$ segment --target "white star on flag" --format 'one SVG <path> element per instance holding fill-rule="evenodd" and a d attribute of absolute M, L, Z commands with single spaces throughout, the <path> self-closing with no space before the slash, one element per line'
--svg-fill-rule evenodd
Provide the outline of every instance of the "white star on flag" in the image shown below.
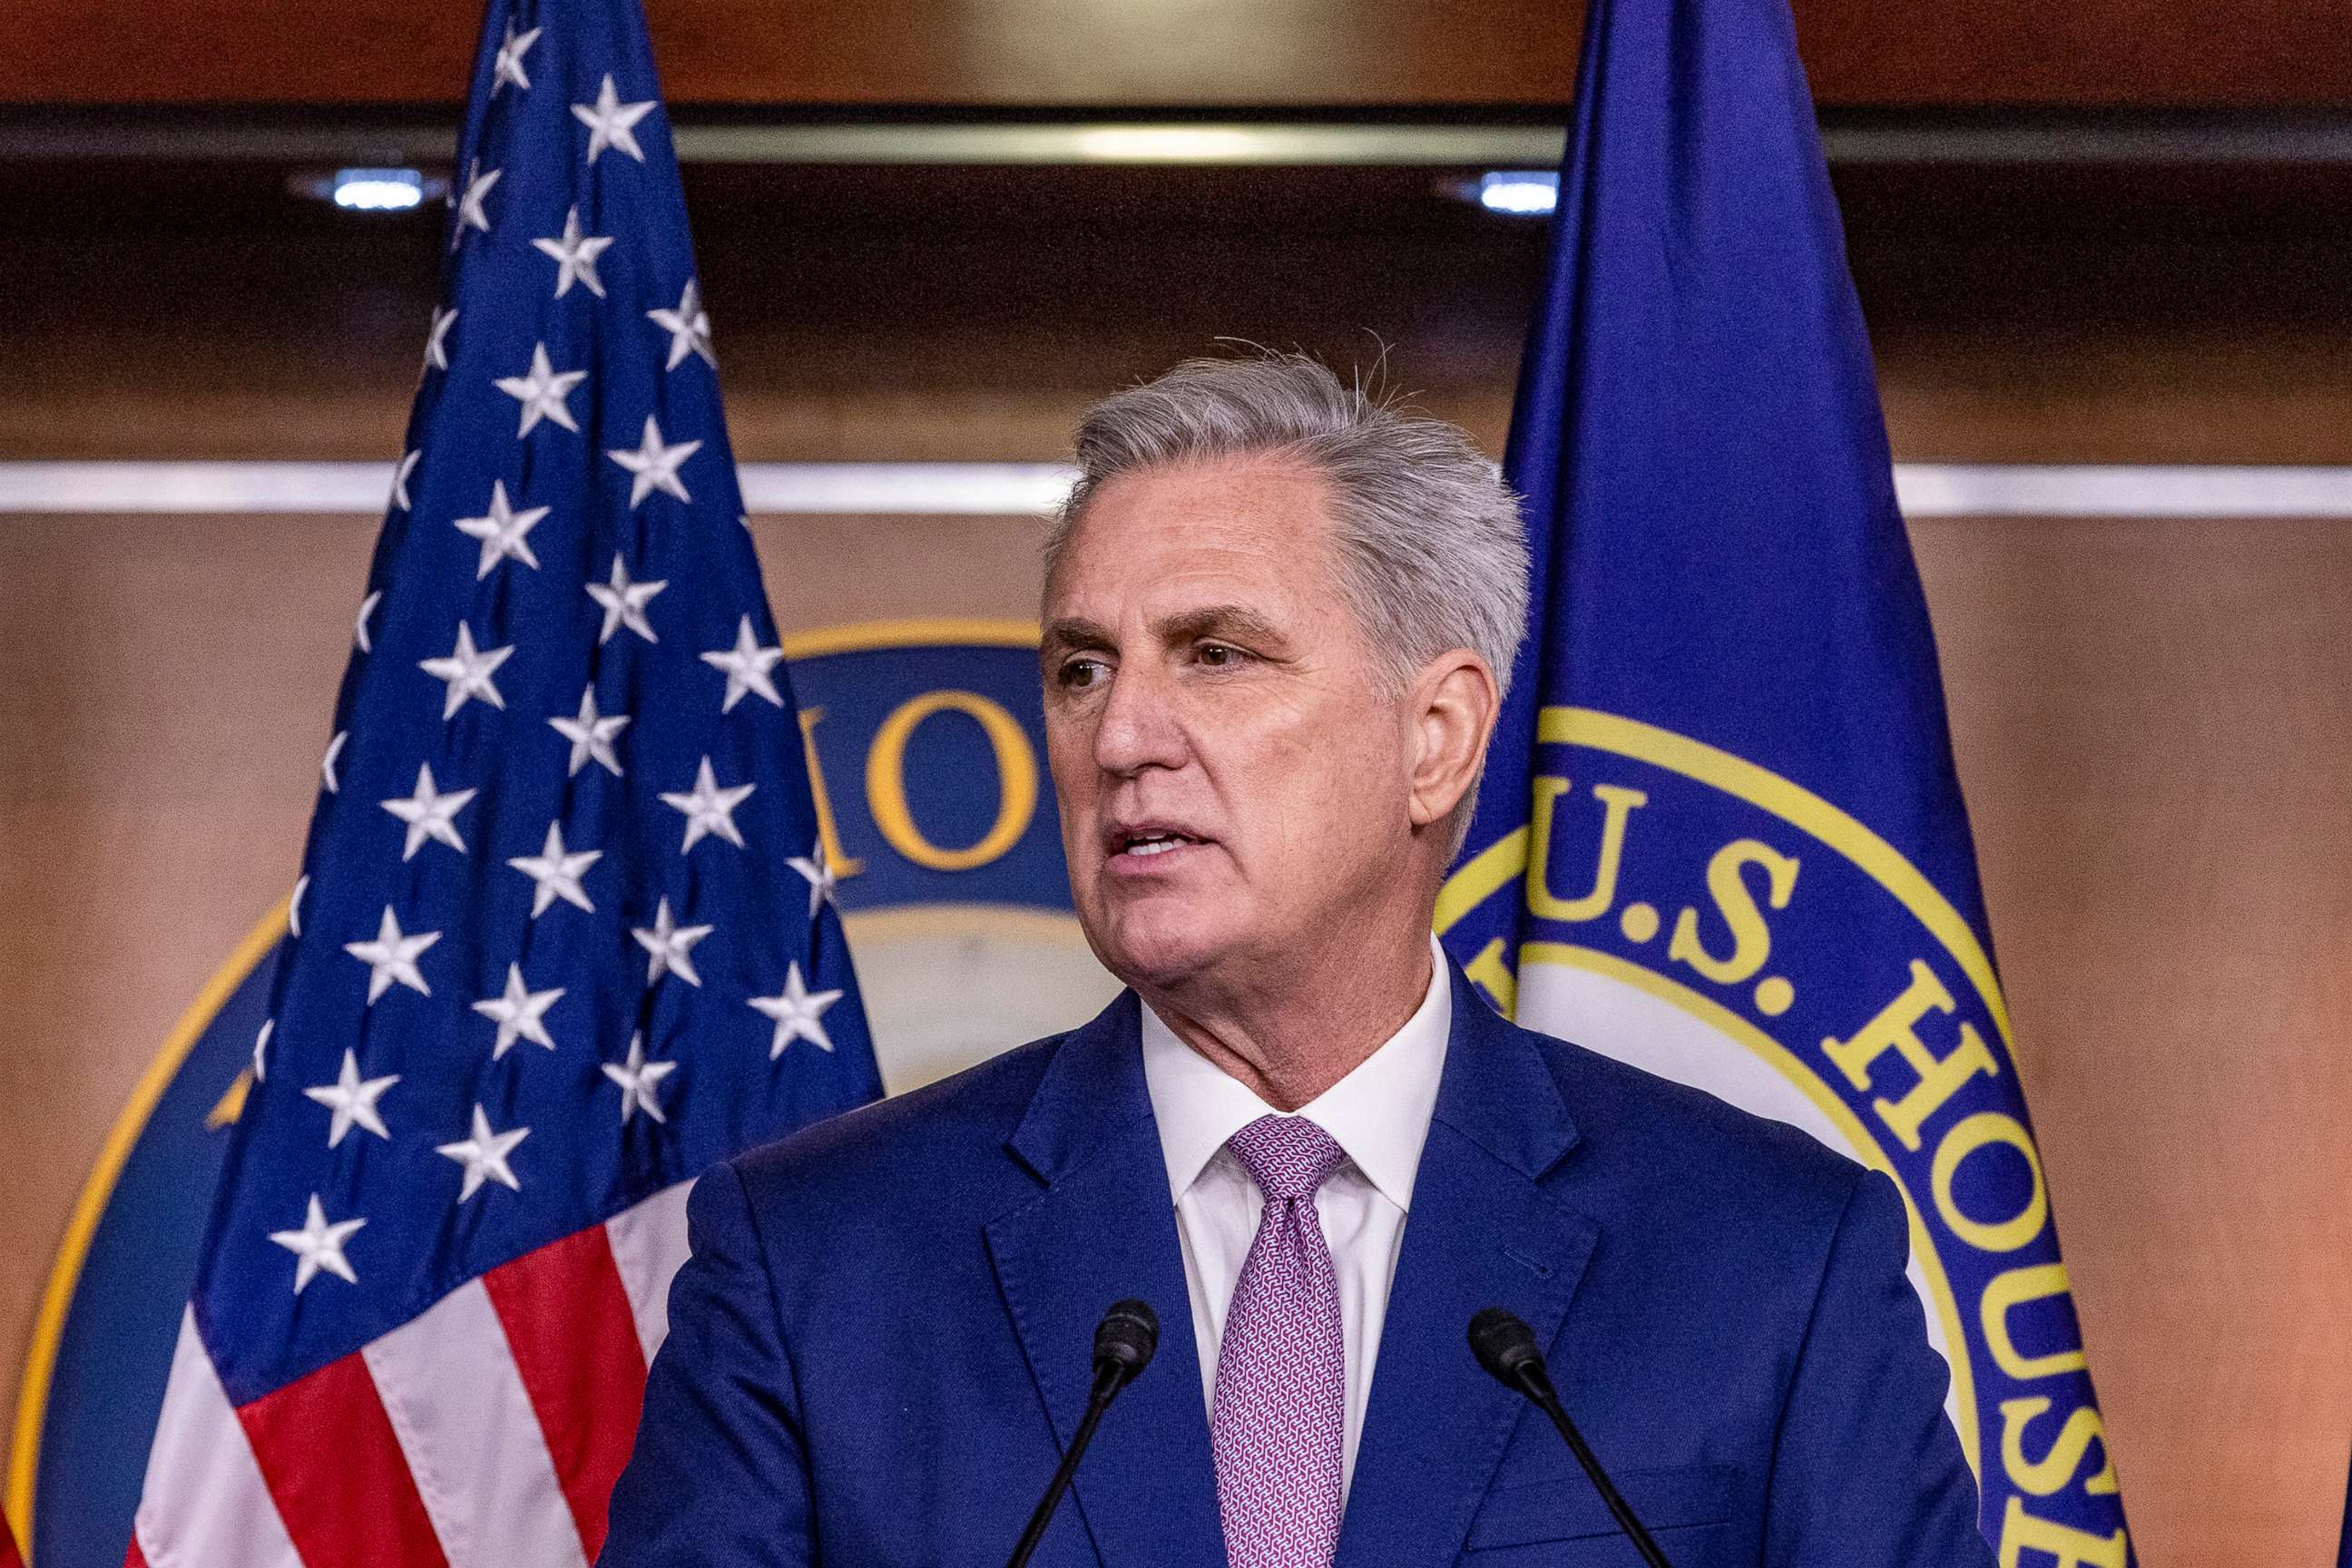
<path fill-rule="evenodd" d="M 359 1073 L 353 1050 L 346 1048 L 336 1083 L 305 1088 L 303 1095 L 332 1111 L 328 1144 L 331 1149 L 337 1147 L 354 1124 L 388 1142 L 391 1136 L 375 1104 L 401 1079 L 398 1073 L 363 1081 Z"/>
<path fill-rule="evenodd" d="M 837 879 L 828 862 L 820 839 L 806 857 L 792 857 L 788 862 L 791 868 L 803 876 L 811 884 L 809 915 L 814 921 L 823 902 L 833 898 Z"/>
<path fill-rule="evenodd" d="M 576 434 L 580 429 L 568 406 L 568 395 L 588 374 L 583 371 L 554 373 L 543 342 L 535 344 L 528 375 L 498 378 L 494 384 L 499 389 L 518 399 L 521 405 L 517 439 L 526 437 L 542 417 Z"/>
<path fill-rule="evenodd" d="M 289 897 L 288 918 L 289 934 L 298 940 L 301 935 L 301 903 L 312 879 L 307 873 L 299 877 Z"/>
<path fill-rule="evenodd" d="M 581 230 L 578 207 L 575 203 L 568 212 L 562 235 L 559 237 L 539 237 L 532 240 L 533 247 L 559 262 L 559 270 L 554 298 L 562 299 L 576 279 L 593 295 L 603 299 L 605 292 L 596 271 L 597 258 L 615 242 L 612 237 L 584 236 Z"/>
<path fill-rule="evenodd" d="M 616 148 L 642 164 L 646 157 L 635 136 L 633 128 L 656 106 L 654 100 L 625 104 L 620 102 L 612 74 L 604 75 L 594 105 L 572 104 L 572 116 L 590 128 L 592 133 L 585 157 L 591 166 L 607 147 Z"/>
<path fill-rule="evenodd" d="M 473 1002 L 472 1010 L 495 1021 L 498 1026 L 492 1060 L 500 1060 L 519 1037 L 551 1050 L 556 1047 L 543 1022 L 544 1013 L 566 993 L 560 987 L 540 992 L 530 992 L 520 975 L 519 963 L 511 963 L 502 996 Z"/>
<path fill-rule="evenodd" d="M 298 1261 L 293 1290 L 298 1296 L 321 1269 L 356 1285 L 357 1278 L 344 1253 L 343 1243 L 368 1221 L 361 1216 L 330 1224 L 325 1217 L 319 1196 L 314 1193 L 309 1198 L 307 1217 L 302 1230 L 269 1232 L 268 1239 L 296 1254 Z"/>
<path fill-rule="evenodd" d="M 378 935 L 373 941 L 344 943 L 344 951 L 371 967 L 367 1004 L 372 1006 L 395 981 L 424 994 L 431 994 L 415 960 L 440 939 L 437 931 L 404 935 L 391 905 L 384 906 Z"/>
<path fill-rule="evenodd" d="M 692 499 L 677 474 L 677 468 L 704 444 L 699 439 L 665 445 L 656 416 L 649 414 L 645 422 L 639 449 L 608 449 L 606 456 L 634 475 L 629 504 L 634 510 L 656 488 L 689 504 Z"/>
<path fill-rule="evenodd" d="M 330 794 L 339 793 L 340 784 L 337 771 L 338 759 L 349 739 L 349 731 L 339 731 L 332 737 L 321 761 L 320 769 L 323 788 Z"/>
<path fill-rule="evenodd" d="M 447 334 L 458 317 L 460 311 L 455 306 L 445 310 L 435 306 L 425 356 L 425 367 L 446 371 L 449 369 L 446 344 Z M 404 500 L 402 509 L 406 510 L 406 503 Z"/>
<path fill-rule="evenodd" d="M 701 660 L 726 673 L 727 684 L 722 701 L 722 713 L 730 711 L 747 691 L 754 692 L 772 705 L 783 707 L 783 700 L 769 673 L 785 657 L 780 647 L 760 647 L 748 614 L 740 618 L 738 637 L 732 648 L 702 652 Z"/>
<path fill-rule="evenodd" d="M 510 21 L 505 27 L 503 41 L 494 59 L 494 76 L 490 95 L 495 99 L 501 87 L 509 81 L 526 92 L 531 86 L 522 64 L 522 58 L 538 39 L 543 29 L 537 26 L 520 35 L 517 35 Z"/>
<path fill-rule="evenodd" d="M 630 579 L 620 553 L 615 553 L 609 584 L 587 584 L 585 591 L 605 612 L 598 640 L 600 647 L 624 626 L 650 643 L 658 641 L 645 612 L 651 599 L 667 586 L 667 580 L 638 582 Z"/>
<path fill-rule="evenodd" d="M 572 742 L 567 776 L 575 776 L 583 766 L 593 760 L 618 778 L 624 773 L 612 744 L 618 732 L 631 722 L 628 715 L 605 716 L 599 713 L 593 685 L 584 689 L 576 718 L 551 717 L 547 722 Z"/>
<path fill-rule="evenodd" d="M 478 793 L 474 788 L 443 794 L 437 791 L 428 763 L 420 765 L 414 794 L 409 797 L 396 797 L 380 802 L 383 809 L 408 825 L 402 860 L 408 861 L 428 838 L 440 842 L 464 854 L 467 847 L 454 826 L 454 816 Z"/>
<path fill-rule="evenodd" d="M 809 993 L 796 962 L 788 964 L 788 975 L 783 990 L 774 997 L 751 997 L 747 1004 L 774 1022 L 775 1027 L 770 1054 L 772 1061 L 780 1057 L 793 1039 L 804 1038 L 829 1052 L 835 1048 L 821 1021 L 823 1014 L 845 994 L 839 990 Z"/>
<path fill-rule="evenodd" d="M 486 1181 L 494 1181 L 516 1192 L 521 1188 L 506 1158 L 530 1133 L 529 1127 L 518 1127 L 504 1132 L 494 1132 L 480 1104 L 473 1107 L 471 1137 L 466 1141 L 437 1145 L 436 1152 L 464 1165 L 459 1204 L 463 1204 L 474 1196 Z"/>
<path fill-rule="evenodd" d="M 595 909 L 581 885 L 580 877 L 603 856 L 600 850 L 567 852 L 559 822 L 551 822 L 541 856 L 510 858 L 507 864 L 531 878 L 535 884 L 531 918 L 538 919 L 558 897 L 592 914 Z"/>
<path fill-rule="evenodd" d="M 757 787 L 751 784 L 721 789 L 716 783 L 711 759 L 706 754 L 701 760 L 692 793 L 667 792 L 659 795 L 663 802 L 684 814 L 688 819 L 681 853 L 688 853 L 705 835 L 719 837 L 739 848 L 747 847 L 732 816 L 733 812 Z"/>
<path fill-rule="evenodd" d="M 405 453 L 397 467 L 394 481 L 393 504 L 397 510 L 404 511 L 411 510 L 411 500 L 407 488 L 409 479 L 421 458 L 422 449 L 414 449 Z"/>
<path fill-rule="evenodd" d="M 601 1072 L 622 1089 L 621 1119 L 625 1126 L 635 1110 L 641 1109 L 656 1123 L 667 1121 L 653 1092 L 659 1080 L 677 1069 L 676 1062 L 648 1061 L 644 1057 L 642 1032 L 634 1033 L 625 1064 L 602 1063 Z"/>
<path fill-rule="evenodd" d="M 275 1019 L 267 1019 L 257 1033 L 252 1051 L 252 1071 L 257 1081 L 266 1081 L 266 1055 L 268 1047 L 274 1030 Z"/>
<path fill-rule="evenodd" d="M 455 526 L 462 532 L 481 542 L 477 579 L 484 579 L 502 558 L 513 558 L 536 571 L 540 563 L 527 542 L 528 532 L 551 511 L 551 507 L 541 506 L 517 512 L 511 509 L 500 480 L 494 480 L 492 493 L 486 516 L 456 520 Z"/>
<path fill-rule="evenodd" d="M 677 308 L 656 308 L 646 312 L 649 319 L 671 335 L 665 370 L 675 370 L 690 353 L 715 367 L 709 317 L 699 303 L 697 281 L 689 279 L 685 285 Z"/>
<path fill-rule="evenodd" d="M 487 233 L 490 226 L 483 204 L 484 198 L 500 177 L 502 170 L 493 169 L 486 174 L 479 173 L 479 161 L 477 157 L 469 166 L 467 191 L 459 197 L 457 221 L 454 228 L 451 249 L 455 250 L 462 240 L 466 230 L 469 226 Z M 445 361 L 439 368 L 447 368 Z"/>
<path fill-rule="evenodd" d="M 681 927 L 675 925 L 667 896 L 658 901 L 656 922 L 652 928 L 632 928 L 632 935 L 649 954 L 647 985 L 655 984 L 665 973 L 674 973 L 689 984 L 698 988 L 701 983 L 689 957 L 690 949 L 715 929 L 709 925 Z"/>
<path fill-rule="evenodd" d="M 353 624 L 354 645 L 361 653 L 372 653 L 372 643 L 367 623 L 383 596 L 381 590 L 372 592 L 364 598 L 356 614 Z"/>
<path fill-rule="evenodd" d="M 504 703 L 493 679 L 494 673 L 514 652 L 512 645 L 487 650 L 478 650 L 472 640 L 469 628 L 461 621 L 457 627 L 456 643 L 450 655 L 419 661 L 419 668 L 446 682 L 444 720 L 451 719 L 469 699 L 478 698 L 502 710 Z"/>

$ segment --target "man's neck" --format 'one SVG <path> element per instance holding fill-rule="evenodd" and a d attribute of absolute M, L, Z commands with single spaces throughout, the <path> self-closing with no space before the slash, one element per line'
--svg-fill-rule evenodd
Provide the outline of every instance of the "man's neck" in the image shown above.
<path fill-rule="evenodd" d="M 1178 1038 L 1276 1109 L 1292 1111 L 1310 1102 L 1345 1077 L 1403 1027 L 1426 998 L 1434 962 L 1424 927 L 1388 940 L 1336 943 L 1318 960 L 1281 965 L 1282 973 L 1257 984 L 1200 977 L 1170 988 L 1138 986 L 1139 993 Z"/>

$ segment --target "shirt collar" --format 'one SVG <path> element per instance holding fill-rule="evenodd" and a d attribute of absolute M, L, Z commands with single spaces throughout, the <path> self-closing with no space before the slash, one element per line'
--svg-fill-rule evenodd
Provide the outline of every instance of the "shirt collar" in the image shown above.
<path fill-rule="evenodd" d="M 1406 1212 L 1437 1093 L 1451 1026 L 1452 992 L 1446 959 L 1432 936 L 1433 973 L 1423 1003 L 1400 1030 L 1345 1077 L 1297 1112 L 1314 1121 L 1340 1145 L 1358 1170 L 1391 1202 Z M 1148 1005 L 1140 1009 L 1140 1039 L 1146 1078 L 1174 1199 L 1182 1197 L 1233 1134 L 1265 1114 L 1277 1113 L 1244 1085 L 1181 1041 Z"/>

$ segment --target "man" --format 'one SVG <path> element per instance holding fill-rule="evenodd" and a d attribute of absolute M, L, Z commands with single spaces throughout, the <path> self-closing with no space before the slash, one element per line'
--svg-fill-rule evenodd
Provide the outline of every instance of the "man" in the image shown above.
<path fill-rule="evenodd" d="M 1131 988 L 1088 1025 L 730 1163 L 702 1178 L 691 1202 L 694 1256 L 680 1272 L 602 1562 L 622 1567 L 990 1564 L 1005 1557 L 1087 1403 L 1092 1327 L 1114 1300 L 1142 1298 L 1163 1325 L 1157 1356 L 1108 1415 L 1035 1562 L 1126 1568 L 1615 1563 L 1635 1558 L 1545 1418 L 1479 1369 L 1464 1337 L 1473 1313 L 1500 1304 L 1532 1324 L 1571 1415 L 1675 1564 L 1982 1564 L 1974 1486 L 1941 1406 L 1947 1378 L 1905 1276 L 1906 1214 L 1892 1184 L 1794 1131 L 1496 1017 L 1429 937 L 1526 613 L 1526 549 L 1514 500 L 1458 429 L 1371 405 L 1309 360 L 1286 356 L 1188 363 L 1089 410 L 1076 437 L 1082 476 L 1048 544 L 1041 658 L 1049 751 L 1076 910 L 1096 953 Z"/>

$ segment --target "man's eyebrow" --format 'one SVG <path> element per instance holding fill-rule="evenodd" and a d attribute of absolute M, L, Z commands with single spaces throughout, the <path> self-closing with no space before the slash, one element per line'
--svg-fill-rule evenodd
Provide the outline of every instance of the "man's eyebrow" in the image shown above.
<path fill-rule="evenodd" d="M 1040 656 L 1046 658 L 1081 648 L 1106 648 L 1115 646 L 1115 639 L 1108 628 L 1083 617 L 1065 617 L 1054 621 L 1045 628 L 1041 640 Z"/>
<path fill-rule="evenodd" d="M 1273 623 L 1258 612 L 1242 605 L 1225 604 L 1188 610 L 1162 619 L 1156 627 L 1165 641 L 1186 642 L 1202 638 L 1227 637 L 1265 646 L 1286 647 L 1289 641 Z"/>
<path fill-rule="evenodd" d="M 1290 642 L 1273 623 L 1258 612 L 1237 603 L 1202 606 L 1171 615 L 1157 622 L 1154 628 L 1164 643 L 1183 643 L 1206 638 L 1226 637 L 1276 650 L 1287 648 Z M 1117 636 L 1108 627 L 1086 617 L 1059 617 L 1045 627 L 1041 637 L 1040 657 L 1045 662 L 1080 649 L 1108 649 L 1117 647 Z"/>

